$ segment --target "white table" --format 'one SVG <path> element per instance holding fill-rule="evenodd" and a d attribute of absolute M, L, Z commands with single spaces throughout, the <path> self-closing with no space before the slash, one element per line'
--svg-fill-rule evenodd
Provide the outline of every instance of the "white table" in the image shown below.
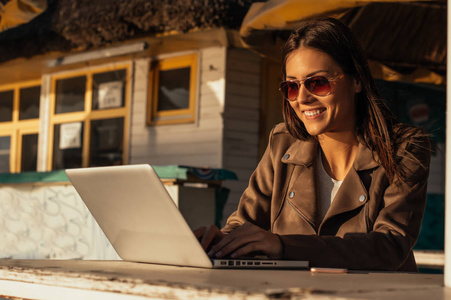
<path fill-rule="evenodd" d="M 57 260 L 0 260 L 0 295 L 30 299 L 62 299 L 66 300 L 77 299 L 109 299 L 116 300 L 161 299 L 335 299 L 410 299 L 444 299 L 451 294 L 443 286 L 443 275 L 381 272 L 350 272 L 346 274 L 314 274 L 307 270 L 220 270 L 167 266 L 119 261 Z"/>

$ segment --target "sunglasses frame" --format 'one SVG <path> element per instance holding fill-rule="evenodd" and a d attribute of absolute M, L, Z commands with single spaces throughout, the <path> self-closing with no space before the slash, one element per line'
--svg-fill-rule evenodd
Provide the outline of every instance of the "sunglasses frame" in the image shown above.
<path fill-rule="evenodd" d="M 279 86 L 279 92 L 280 90 L 283 95 L 284 99 L 291 102 L 292 101 L 296 101 L 298 98 L 301 87 L 301 85 L 305 83 L 305 81 L 306 81 L 313 78 L 318 77 L 326 78 L 328 80 L 329 86 L 331 82 L 334 82 L 342 77 L 343 77 L 344 73 L 341 73 L 335 76 L 331 77 L 330 77 L 322 75 L 316 75 L 305 78 L 302 80 L 297 79 L 282 81 Z M 298 94 L 295 99 L 291 100 L 286 97 L 285 98 L 285 94 L 282 90 L 281 86 L 287 83 L 296 83 L 298 87 Z M 318 95 L 312 92 L 306 87 L 306 90 L 313 95 L 319 97 L 324 97 L 329 95 L 333 92 L 331 87 L 330 90 L 326 95 Z"/>

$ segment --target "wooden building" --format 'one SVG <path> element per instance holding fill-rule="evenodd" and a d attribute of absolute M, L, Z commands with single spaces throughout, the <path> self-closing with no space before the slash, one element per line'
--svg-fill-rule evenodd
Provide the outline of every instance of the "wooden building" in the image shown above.
<path fill-rule="evenodd" d="M 243 47 L 238 34 L 239 26 L 252 1 L 206 1 L 192 1 L 188 4 L 184 1 L 74 1 L 49 1 L 47 9 L 28 22 L 0 33 L 0 119 L 0 172 L 50 171 L 68 168 L 123 164 L 182 165 L 199 167 L 228 169 L 236 173 L 240 180 L 223 182 L 231 191 L 225 215 L 235 209 L 238 199 L 259 159 L 259 142 L 262 57 Z"/>

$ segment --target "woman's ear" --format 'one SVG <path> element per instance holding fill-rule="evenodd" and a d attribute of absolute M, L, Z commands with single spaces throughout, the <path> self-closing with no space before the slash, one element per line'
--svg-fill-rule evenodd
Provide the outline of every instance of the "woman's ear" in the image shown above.
<path fill-rule="evenodd" d="M 354 80 L 354 85 L 355 93 L 360 93 L 362 90 L 362 85 L 360 81 L 356 78 Z"/>

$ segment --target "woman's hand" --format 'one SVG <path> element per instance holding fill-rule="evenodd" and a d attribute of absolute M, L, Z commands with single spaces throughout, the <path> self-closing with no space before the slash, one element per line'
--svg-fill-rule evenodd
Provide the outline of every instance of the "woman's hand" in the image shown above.
<path fill-rule="evenodd" d="M 222 236 L 219 242 L 218 242 L 213 245 L 208 253 L 209 257 L 214 258 L 212 257 L 221 258 L 230 255 L 230 257 L 235 258 L 241 257 L 254 252 L 260 251 L 272 259 L 278 259 L 282 257 L 283 247 L 281 242 L 279 236 L 263 229 L 251 223 L 247 222 L 245 223 L 228 234 Z"/>
<path fill-rule="evenodd" d="M 216 226 L 212 225 L 211 225 L 207 227 L 203 226 L 194 230 L 193 231 L 194 234 L 199 241 L 204 250 L 207 251 L 207 250 L 212 244 L 216 244 L 220 241 L 221 241 L 224 236 L 224 235 Z"/>

